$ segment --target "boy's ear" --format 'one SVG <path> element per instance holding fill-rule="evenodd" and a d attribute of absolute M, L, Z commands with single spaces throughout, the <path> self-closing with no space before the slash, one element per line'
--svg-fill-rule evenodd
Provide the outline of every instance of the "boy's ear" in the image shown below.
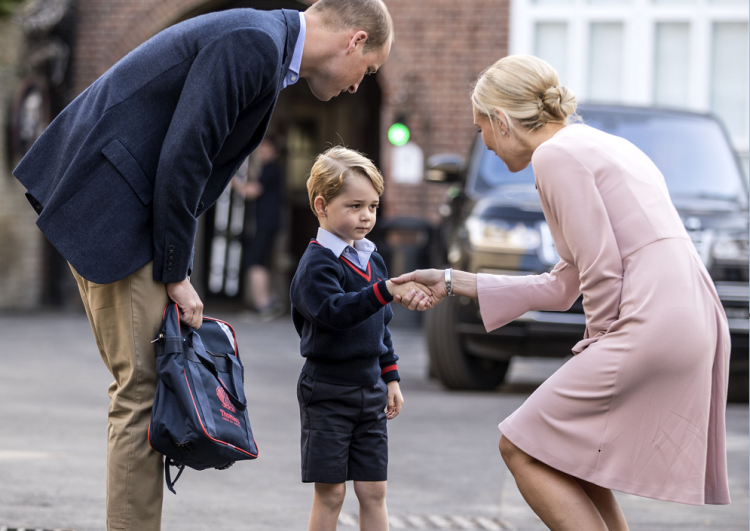
<path fill-rule="evenodd" d="M 314 201 L 314 207 L 316 214 L 319 218 L 326 218 L 326 207 L 327 205 L 325 199 L 321 196 L 317 196 Z"/>

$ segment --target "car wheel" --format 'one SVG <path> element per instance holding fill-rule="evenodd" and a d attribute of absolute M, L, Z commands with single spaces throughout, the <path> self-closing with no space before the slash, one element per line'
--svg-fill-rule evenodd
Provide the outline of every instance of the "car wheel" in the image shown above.
<path fill-rule="evenodd" d="M 748 378 L 748 369 L 750 364 L 748 362 L 748 335 L 741 336 L 732 334 L 732 348 L 730 358 L 730 364 L 727 401 L 731 403 L 748 403 L 750 388 Z"/>
<path fill-rule="evenodd" d="M 429 373 L 441 381 L 448 389 L 461 390 L 491 390 L 503 382 L 511 361 L 491 360 L 470 355 L 463 346 L 461 337 L 457 330 L 460 306 L 459 297 L 449 297 L 436 307 L 425 313 L 424 327 L 430 360 Z"/>

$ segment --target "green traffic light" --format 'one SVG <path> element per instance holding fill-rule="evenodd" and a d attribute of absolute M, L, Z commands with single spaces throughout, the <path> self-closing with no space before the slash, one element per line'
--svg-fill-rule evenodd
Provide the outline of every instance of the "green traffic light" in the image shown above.
<path fill-rule="evenodd" d="M 389 128 L 388 133 L 388 138 L 391 143 L 396 146 L 402 146 L 406 144 L 409 140 L 410 136 L 410 132 L 407 126 L 401 123 L 395 123 Z"/>

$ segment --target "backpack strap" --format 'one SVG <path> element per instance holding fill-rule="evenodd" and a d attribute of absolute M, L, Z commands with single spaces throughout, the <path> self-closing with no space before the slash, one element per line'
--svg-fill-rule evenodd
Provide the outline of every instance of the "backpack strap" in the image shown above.
<path fill-rule="evenodd" d="M 184 470 L 185 466 L 184 464 L 179 464 L 169 457 L 165 457 L 164 464 L 165 462 L 165 478 L 167 486 L 170 491 L 175 494 L 174 485 L 177 481 L 181 475 Z M 171 480 L 170 466 L 176 467 L 179 471 L 177 475 L 174 480 Z"/>

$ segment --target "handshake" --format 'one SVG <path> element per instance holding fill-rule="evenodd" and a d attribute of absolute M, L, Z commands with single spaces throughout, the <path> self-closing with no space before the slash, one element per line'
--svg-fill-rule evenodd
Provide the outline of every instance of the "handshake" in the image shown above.
<path fill-rule="evenodd" d="M 394 302 L 399 303 L 411 310 L 418 309 L 416 310 L 423 311 L 432 307 L 434 303 L 431 290 L 423 284 L 415 281 L 409 281 L 397 283 L 392 280 L 386 280 L 386 286 L 389 292 L 394 298 Z"/>

